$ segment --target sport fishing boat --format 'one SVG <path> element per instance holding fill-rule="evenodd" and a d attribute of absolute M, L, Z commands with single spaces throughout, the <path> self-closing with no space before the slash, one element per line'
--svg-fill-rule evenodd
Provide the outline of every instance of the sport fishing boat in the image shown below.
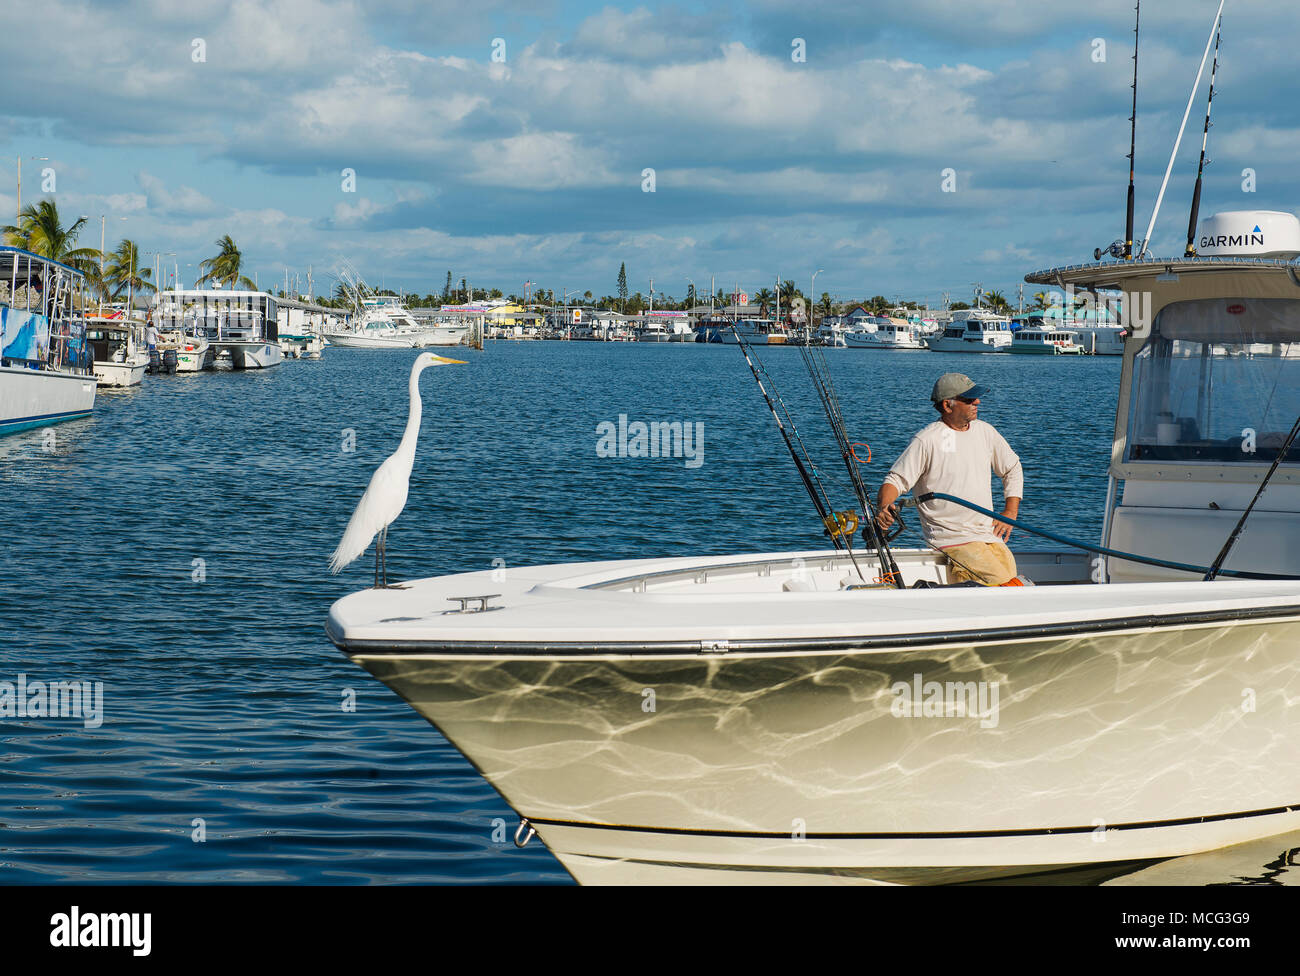
<path fill-rule="evenodd" d="M 1082 355 L 1086 353 L 1084 347 L 1078 344 L 1076 334 L 1070 331 L 1049 329 L 1041 327 L 1024 327 L 1012 333 L 1012 340 L 1006 351 L 1015 354 L 1046 355 Z"/>
<path fill-rule="evenodd" d="M 86 305 L 85 276 L 74 268 L 15 247 L 0 245 L 0 435 L 46 426 L 91 415 L 97 388 L 90 351 L 85 342 L 85 321 L 81 311 Z"/>
<path fill-rule="evenodd" d="M 985 353 L 1006 351 L 1012 340 L 1011 319 L 981 308 L 955 310 L 950 322 L 942 332 L 931 336 L 925 344 L 931 351 L 948 352 Z"/>
<path fill-rule="evenodd" d="M 521 815 L 517 844 L 537 834 L 579 882 L 914 883 L 972 881 L 1078 870 L 1101 876 L 1300 828 L 1300 517 L 1300 454 L 1288 452 L 1300 425 L 1300 223 L 1292 216 L 1281 254 L 1226 248 L 1190 259 L 1105 262 L 1036 271 L 1027 281 L 1151 296 L 1125 346 L 1111 456 L 1099 546 L 1056 537 L 1066 548 L 1017 552 L 1019 570 L 1038 586 L 947 586 L 947 556 L 931 550 L 860 549 L 624 560 L 457 574 L 351 594 L 331 606 L 326 629 L 333 643 L 435 725 Z"/>
<path fill-rule="evenodd" d="M 457 345 L 465 339 L 470 330 L 467 324 L 449 322 L 424 324 L 418 323 L 398 296 L 370 296 L 359 298 L 356 313 L 350 322 L 335 329 L 327 334 L 331 345 L 354 348 L 399 348 L 403 349 Z M 443 311 L 449 314 L 453 311 L 466 315 L 486 313 L 486 308 L 475 309 L 470 306 L 444 306 Z"/>

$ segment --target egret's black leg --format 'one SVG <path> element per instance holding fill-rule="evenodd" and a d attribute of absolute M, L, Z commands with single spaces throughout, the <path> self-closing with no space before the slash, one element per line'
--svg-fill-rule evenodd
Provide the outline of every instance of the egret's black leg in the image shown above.
<path fill-rule="evenodd" d="M 401 589 L 409 588 L 404 585 L 387 583 L 386 564 L 386 544 L 387 526 L 379 531 L 377 551 L 377 576 L 376 588 Z"/>

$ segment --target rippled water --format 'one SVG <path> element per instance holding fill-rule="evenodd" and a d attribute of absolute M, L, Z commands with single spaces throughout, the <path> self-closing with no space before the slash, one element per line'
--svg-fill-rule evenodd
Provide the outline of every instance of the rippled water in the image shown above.
<path fill-rule="evenodd" d="M 405 422 L 408 353 L 329 349 L 321 361 L 290 362 L 266 372 L 147 377 L 141 389 L 100 395 L 91 419 L 0 439 L 0 489 L 7 518 L 0 568 L 0 679 L 103 681 L 104 721 L 97 729 L 73 719 L 0 719 L 0 882 L 568 882 L 568 876 L 538 843 L 518 851 L 509 840 L 517 818 L 459 754 L 403 702 L 337 653 L 321 631 L 331 601 L 370 582 L 365 558 L 334 579 L 325 564 L 373 468 L 395 447 Z M 822 544 L 809 503 L 738 349 L 689 345 L 497 342 L 465 366 L 430 369 L 422 380 L 425 417 L 407 508 L 390 533 L 390 575 L 413 577 L 533 562 L 805 548 Z M 1099 533 L 1119 360 L 835 350 L 828 352 L 852 437 L 871 445 L 875 483 L 914 431 L 934 417 L 926 397 L 939 372 L 958 370 L 995 389 L 981 409 L 1020 453 L 1027 473 L 1023 518 L 1091 539 Z M 1300 835 L 1158 865 L 1174 883 L 1286 882 Z M 703 423 L 703 463 L 695 468 L 680 458 L 599 458 L 597 424 L 629 420 Z M 797 350 L 761 352 L 837 496 L 851 503 Z"/>

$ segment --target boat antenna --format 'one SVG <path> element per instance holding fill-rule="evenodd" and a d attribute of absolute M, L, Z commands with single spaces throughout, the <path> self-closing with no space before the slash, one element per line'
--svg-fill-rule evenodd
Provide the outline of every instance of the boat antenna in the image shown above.
<path fill-rule="evenodd" d="M 1217 32 L 1225 0 L 1221 0 L 1216 16 L 1212 25 L 1200 66 L 1191 92 L 1163 180 L 1139 255 L 1139 259 L 1145 255 L 1149 248 L 1158 214 L 1171 173 L 1195 96 L 1198 89 L 1205 65 Z"/>
<path fill-rule="evenodd" d="M 1123 256 L 1127 260 L 1131 260 L 1133 256 L 1134 207 L 1135 203 L 1135 141 L 1136 133 L 1138 61 L 1140 30 L 1140 0 L 1136 0 L 1135 39 L 1133 62 L 1132 100 L 1130 150 L 1128 156 L 1130 163 L 1130 177 L 1127 194 L 1125 243 Z"/>
<path fill-rule="evenodd" d="M 1203 135 L 1203 139 L 1189 220 L 1184 257 L 1194 257 L 1196 253 L 1195 240 L 1202 190 L 1202 179 L 1204 167 L 1206 163 L 1206 150 L 1208 139 L 1208 132 L 1211 125 L 1211 113 L 1219 55 L 1221 28 L 1221 19 L 1216 33 L 1214 47 L 1214 53 Z"/>
<path fill-rule="evenodd" d="M 1227 540 L 1202 581 L 1211 581 L 1215 579 L 1242 531 L 1246 522 L 1275 472 L 1287 454 L 1300 431 L 1300 416 L 1296 420 L 1286 438 L 1251 502 L 1241 516 Z"/>
<path fill-rule="evenodd" d="M 852 531 L 840 531 L 838 522 L 816 468 L 805 447 L 785 404 L 761 361 L 756 365 L 748 343 L 733 324 L 732 331 L 773 417 L 813 504 L 836 549 L 845 548 Z M 865 579 L 850 548 L 849 553 L 861 578 Z M 764 383 L 766 376 L 776 397 L 775 401 Z M 779 402 L 781 413 L 776 409 Z"/>

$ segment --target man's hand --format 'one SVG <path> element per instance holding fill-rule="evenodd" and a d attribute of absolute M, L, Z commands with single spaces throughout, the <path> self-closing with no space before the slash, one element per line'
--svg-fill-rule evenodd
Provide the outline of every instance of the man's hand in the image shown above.
<path fill-rule="evenodd" d="M 888 530 L 895 520 L 896 508 L 891 502 L 889 505 L 878 508 L 875 520 L 877 527 L 882 531 Z"/>
<path fill-rule="evenodd" d="M 1015 497 L 1006 499 L 1006 503 L 1001 514 L 1004 518 L 1018 519 L 1020 499 Z M 1005 543 L 1012 532 L 1013 527 L 1005 523 L 994 520 L 992 532 Z"/>

